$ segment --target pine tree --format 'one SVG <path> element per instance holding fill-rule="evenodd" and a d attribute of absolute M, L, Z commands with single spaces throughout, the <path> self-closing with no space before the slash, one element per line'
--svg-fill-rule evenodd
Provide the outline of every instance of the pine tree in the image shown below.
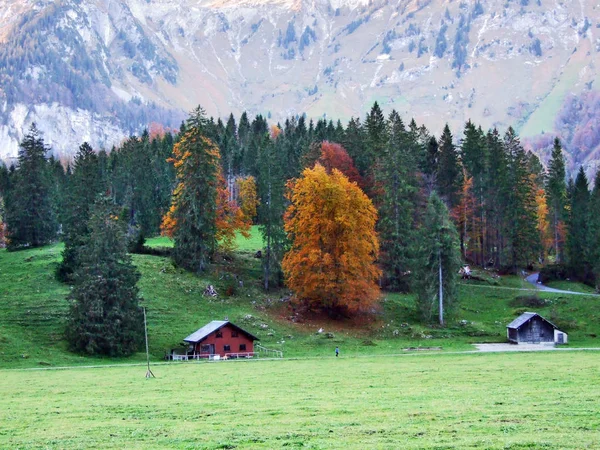
<path fill-rule="evenodd" d="M 381 189 L 381 205 L 379 211 L 379 220 L 377 226 L 382 245 L 381 257 L 380 257 L 386 283 L 392 290 L 408 290 L 409 256 L 409 245 L 414 237 L 413 228 L 413 221 L 417 183 L 415 175 L 417 171 L 417 163 L 411 151 L 411 136 L 405 128 L 400 116 L 393 110 L 388 120 L 388 133 L 389 139 L 381 160 L 381 167 L 377 174 L 377 182 Z"/>
<path fill-rule="evenodd" d="M 174 241 L 173 257 L 176 263 L 182 267 L 195 271 L 207 270 L 217 248 L 216 232 L 218 175 L 220 154 L 218 148 L 205 134 L 208 123 L 203 109 L 199 106 L 191 114 L 186 124 L 186 131 L 174 147 L 172 160 L 176 171 L 178 184 L 174 191 L 170 210 L 163 220 L 162 229 L 172 230 Z"/>
<path fill-rule="evenodd" d="M 433 192 L 429 198 L 423 224 L 419 232 L 419 237 L 415 242 L 415 250 L 416 258 L 414 263 L 413 280 L 413 288 L 416 294 L 417 308 L 424 322 L 431 322 L 437 312 L 440 325 L 445 325 L 445 314 L 451 313 L 457 306 L 457 274 L 461 264 L 457 232 L 449 216 L 449 211 L 437 193 Z"/>
<path fill-rule="evenodd" d="M 37 247 L 47 244 L 55 239 L 58 227 L 55 206 L 54 192 L 51 169 L 46 156 L 48 151 L 35 124 L 34 123 L 21 143 L 18 158 L 18 167 L 12 178 L 9 194 L 6 198 L 6 220 L 8 231 L 8 250 L 14 250 L 25 247 Z"/>
<path fill-rule="evenodd" d="M 388 142 L 387 127 L 385 117 L 377 102 L 375 102 L 366 118 L 364 125 L 366 136 L 366 152 L 368 160 L 368 167 L 366 179 L 368 185 L 370 180 L 375 180 L 377 172 L 380 168 L 380 161 L 384 154 Z M 379 202 L 377 189 L 373 186 L 368 189 L 366 193 L 378 204 Z"/>
<path fill-rule="evenodd" d="M 65 199 L 63 230 L 65 247 L 62 254 L 63 259 L 56 271 L 58 279 L 62 281 L 69 281 L 78 266 L 78 254 L 81 247 L 88 239 L 89 234 L 88 223 L 90 216 L 90 211 L 97 197 L 105 188 L 102 178 L 98 157 L 89 144 L 85 143 L 80 146 L 74 160 L 73 171 L 70 177 Z"/>
<path fill-rule="evenodd" d="M 540 236 L 537 229 L 537 215 L 536 190 L 534 179 L 528 169 L 528 161 L 526 153 L 513 129 L 510 126 L 505 134 L 503 143 L 508 160 L 508 186 L 510 186 L 507 197 L 506 221 L 507 227 L 507 263 L 515 271 L 519 266 L 524 267 L 535 261 L 541 247 Z"/>
<path fill-rule="evenodd" d="M 439 142 L 439 162 L 437 178 L 437 184 L 440 196 L 446 201 L 450 209 L 458 204 L 462 183 L 462 171 L 457 150 L 453 142 L 453 138 L 450 130 L 448 124 L 446 124 Z"/>
<path fill-rule="evenodd" d="M 71 305 L 66 334 L 72 350 L 93 355 L 124 356 L 130 355 L 138 349 L 143 337 L 143 320 L 138 289 L 136 285 L 140 277 L 127 252 L 126 222 L 116 215 L 116 208 L 109 198 L 101 196 L 93 207 L 88 225 L 90 232 L 81 250 L 79 257 L 80 265 L 75 274 L 75 286 L 69 297 Z"/>
<path fill-rule="evenodd" d="M 555 137 L 551 158 L 548 169 L 548 174 L 546 188 L 547 201 L 549 212 L 549 219 L 553 241 L 554 252 L 557 264 L 563 262 L 563 247 L 564 235 L 563 237 L 565 215 L 566 193 L 566 179 L 565 160 L 562 151 L 560 140 Z"/>
<path fill-rule="evenodd" d="M 471 233 L 469 245 L 469 249 L 471 256 L 477 264 L 483 265 L 486 257 L 485 252 L 486 245 L 485 240 L 487 233 L 487 222 L 485 198 L 485 192 L 488 187 L 489 180 L 488 175 L 489 165 L 489 156 L 485 136 L 481 128 L 477 128 L 470 120 L 465 124 L 464 137 L 461 147 L 461 160 L 466 172 L 466 177 L 470 177 L 472 181 L 471 193 L 473 200 L 472 211 L 468 221 Z"/>
<path fill-rule="evenodd" d="M 486 254 L 490 258 L 486 263 L 491 262 L 497 269 L 504 265 L 507 224 L 506 225 L 507 216 L 508 200 L 511 189 L 508 179 L 508 157 L 497 129 L 495 129 L 487 133 L 486 140 L 486 146 L 488 150 L 489 160 L 489 169 L 487 188 L 485 194 L 485 214 L 487 218 Z"/>
<path fill-rule="evenodd" d="M 575 182 L 570 202 L 570 210 L 568 223 L 567 246 L 568 265 L 574 277 L 581 280 L 585 280 L 588 274 L 590 267 L 590 262 L 588 258 L 589 219 L 590 195 L 588 181 L 582 166 L 580 167 Z"/>
<path fill-rule="evenodd" d="M 425 176 L 430 178 L 429 183 L 435 184 L 439 168 L 439 146 L 437 141 L 435 137 L 431 136 L 427 142 L 426 147 L 425 157 L 422 162 L 421 166 L 421 170 Z"/>
<path fill-rule="evenodd" d="M 591 268 L 595 282 L 596 290 L 600 292 L 600 169 L 596 174 L 594 185 L 589 204 L 589 209 L 588 240 L 587 244 L 588 252 L 588 259 L 591 263 Z"/>
<path fill-rule="evenodd" d="M 274 132 L 271 140 L 267 134 L 263 138 L 259 153 L 259 175 L 257 181 L 259 202 L 258 212 L 260 227 L 259 227 L 264 243 L 264 254 L 262 258 L 264 289 L 268 291 L 273 285 L 280 287 L 283 283 L 283 272 L 281 268 L 281 263 L 288 246 L 288 240 L 284 228 L 283 217 L 286 207 L 284 196 L 286 179 L 284 173 L 283 155 L 278 149 L 278 141 L 284 137 Z"/>

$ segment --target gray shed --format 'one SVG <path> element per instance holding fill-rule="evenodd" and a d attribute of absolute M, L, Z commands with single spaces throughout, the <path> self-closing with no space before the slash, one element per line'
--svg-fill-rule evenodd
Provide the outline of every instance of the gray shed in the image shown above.
<path fill-rule="evenodd" d="M 533 312 L 525 312 L 507 325 L 507 336 L 509 341 L 513 343 L 554 343 L 563 344 L 567 343 L 567 334 L 559 330 L 555 325 L 538 314 Z"/>

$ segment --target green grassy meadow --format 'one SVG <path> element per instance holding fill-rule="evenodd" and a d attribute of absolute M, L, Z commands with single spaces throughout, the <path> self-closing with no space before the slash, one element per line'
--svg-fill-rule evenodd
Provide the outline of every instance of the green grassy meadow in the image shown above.
<path fill-rule="evenodd" d="M 599 297 L 539 293 L 535 307 L 519 297 L 535 295 L 530 285 L 518 277 L 503 277 L 492 284 L 481 282 L 464 282 L 459 285 L 460 307 L 447 321 L 447 327 L 427 326 L 418 322 L 412 295 L 383 292 L 379 307 L 369 315 L 351 320 L 333 321 L 317 317 L 301 318 L 295 317 L 288 299 L 290 293 L 285 289 L 265 294 L 261 284 L 261 261 L 252 256 L 261 243 L 256 226 L 250 239 L 238 238 L 239 250 L 231 257 L 218 262 L 212 273 L 199 276 L 176 268 L 168 258 L 148 255 L 133 255 L 133 259 L 142 274 L 139 286 L 148 315 L 150 350 L 153 360 L 162 360 L 166 351 L 179 346 L 183 338 L 211 320 L 228 318 L 259 337 L 265 347 L 284 351 L 286 357 L 315 357 L 331 355 L 336 346 L 341 347 L 346 355 L 386 355 L 403 353 L 409 347 L 441 347 L 443 351 L 471 350 L 474 342 L 505 342 L 507 324 L 524 311 L 535 310 L 569 333 L 569 347 L 599 347 L 600 323 Z M 16 252 L 0 251 L 0 368 L 13 368 L 128 363 L 144 361 L 143 353 L 119 360 L 83 356 L 69 352 L 63 335 L 68 309 L 67 295 L 70 288 L 56 281 L 53 272 L 60 259 L 62 244 Z M 203 296 L 203 292 L 209 284 L 214 285 L 220 295 L 215 298 Z M 163 237 L 149 242 L 164 246 Z"/>
<path fill-rule="evenodd" d="M 185 449 L 286 448 L 487 449 L 579 449 L 600 447 L 600 414 L 597 407 L 597 375 L 600 370 L 600 361 L 597 352 L 571 352 L 488 354 L 413 354 L 395 357 L 334 357 L 290 360 L 235 361 L 175 363 L 154 366 L 155 379 L 145 380 L 145 366 L 57 370 L 5 370 L 0 372 L 0 446 L 7 448 L 180 448 Z"/>
<path fill-rule="evenodd" d="M 68 308 L 66 297 L 70 288 L 56 281 L 53 274 L 63 248 L 60 244 L 12 253 L 0 251 L 0 448 L 202 448 L 211 449 L 254 448 L 454 448 L 459 449 L 598 448 L 600 417 L 594 388 L 600 364 L 597 352 L 583 351 L 491 354 L 471 353 L 475 342 L 506 342 L 506 324 L 526 309 L 537 311 L 569 333 L 569 347 L 599 347 L 599 297 L 537 293 L 519 277 L 491 278 L 482 282 L 460 282 L 460 306 L 444 327 L 420 325 L 411 295 L 383 292 L 379 307 L 366 316 L 341 321 L 295 316 L 285 289 L 265 294 L 261 285 L 261 261 L 252 256 L 262 245 L 255 226 L 250 239 L 238 237 L 239 251 L 216 262 L 211 273 L 199 276 L 176 268 L 168 258 L 148 255 L 132 255 L 142 275 L 139 285 L 147 310 L 151 359 L 156 379 L 145 380 L 144 353 L 121 359 L 87 357 L 69 352 L 63 336 Z M 164 351 L 178 346 L 184 337 L 209 321 L 226 317 L 259 337 L 264 346 L 284 351 L 285 359 L 211 362 L 163 362 Z M 220 294 L 215 298 L 202 295 L 208 283 L 214 285 Z M 173 245 L 163 237 L 149 240 L 149 246 Z M 561 288 L 583 289 L 575 284 L 561 284 Z M 442 350 L 414 351 L 414 347 L 438 348 Z M 341 358 L 333 357 L 334 347 L 340 346 Z"/>

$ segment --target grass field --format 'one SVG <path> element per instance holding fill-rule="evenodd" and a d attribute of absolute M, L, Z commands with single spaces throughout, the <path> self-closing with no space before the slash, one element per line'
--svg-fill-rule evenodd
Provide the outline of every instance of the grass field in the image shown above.
<path fill-rule="evenodd" d="M 272 361 L 226 361 L 210 363 L 174 363 L 152 367 L 157 377 L 146 381 L 144 366 L 57 370 L 0 371 L 0 446 L 4 448 L 141 448 L 224 449 L 244 448 L 463 449 L 579 449 L 600 447 L 600 418 L 597 405 L 597 375 L 600 370 L 600 360 L 597 352 L 551 352 L 547 353 L 439 355 L 412 355 L 400 357 L 328 358 Z"/>
<path fill-rule="evenodd" d="M 444 327 L 422 325 L 418 320 L 412 295 L 382 293 L 379 307 L 368 316 L 338 322 L 316 317 L 293 319 L 286 289 L 265 294 L 261 286 L 261 261 L 252 255 L 262 244 L 255 226 L 250 239 L 239 237 L 239 251 L 216 262 L 211 273 L 199 276 L 176 268 L 169 258 L 135 254 L 132 259 L 142 274 L 139 286 L 147 309 L 151 359 L 157 379 L 145 380 L 144 354 L 121 359 L 93 358 L 70 353 L 63 336 L 67 312 L 69 287 L 55 281 L 54 272 L 63 245 L 0 254 L 0 448 L 267 448 L 422 448 L 450 449 L 599 448 L 600 426 L 595 385 L 600 363 L 597 352 L 563 352 L 504 354 L 456 353 L 473 349 L 472 342 L 505 342 L 506 324 L 523 311 L 535 310 L 569 333 L 569 347 L 599 347 L 600 301 L 597 297 L 536 293 L 519 277 L 504 277 L 486 282 L 464 282 L 459 285 L 460 306 Z M 184 337 L 209 321 L 226 317 L 259 337 L 262 345 L 285 351 L 285 360 L 160 363 L 165 350 L 177 346 Z M 407 347 L 442 347 L 442 352 L 408 352 Z M 220 293 L 216 298 L 202 296 L 209 283 Z M 149 240 L 148 245 L 171 246 L 163 237 Z M 332 358 L 334 347 L 340 346 L 342 357 Z M 571 283 L 559 287 L 582 289 Z"/>
<path fill-rule="evenodd" d="M 255 252 L 263 248 L 262 238 L 258 226 L 252 226 L 251 230 L 250 237 L 246 238 L 239 233 L 237 233 L 236 246 L 236 250 L 242 252 Z M 147 239 L 145 245 L 152 248 L 161 247 L 173 247 L 173 240 L 164 236 L 161 236 Z"/>
<path fill-rule="evenodd" d="M 331 355 L 335 346 L 340 346 L 347 355 L 396 354 L 409 347 L 442 347 L 443 351 L 470 350 L 475 342 L 503 342 L 506 338 L 506 325 L 523 311 L 535 310 L 569 333 L 569 345 L 575 347 L 597 347 L 600 334 L 600 298 L 541 293 L 535 307 L 519 297 L 536 293 L 503 288 L 530 286 L 518 277 L 502 277 L 494 287 L 486 283 L 460 284 L 460 307 L 443 328 L 421 325 L 416 315 L 413 296 L 383 292 L 378 309 L 368 316 L 349 321 L 331 321 L 324 318 L 310 318 L 294 321 L 290 320 L 293 312 L 287 300 L 290 292 L 283 290 L 264 294 L 261 284 L 261 261 L 251 255 L 260 244 L 260 237 L 255 227 L 251 240 L 243 239 L 246 250 L 237 252 L 232 259 L 226 259 L 215 265 L 213 273 L 198 276 L 176 268 L 168 258 L 146 255 L 134 255 L 133 259 L 142 274 L 139 285 L 148 313 L 150 349 L 153 360 L 161 360 L 166 350 L 179 346 L 183 338 L 209 321 L 226 317 L 259 337 L 264 346 L 285 351 L 286 357 L 323 356 Z M 0 368 L 12 368 L 119 363 L 144 361 L 143 353 L 121 360 L 86 357 L 69 352 L 63 335 L 68 309 L 67 295 L 70 287 L 56 282 L 53 272 L 60 259 L 62 244 L 43 248 L 14 252 L 0 251 Z M 217 298 L 202 296 L 207 284 L 213 284 L 219 293 Z"/>

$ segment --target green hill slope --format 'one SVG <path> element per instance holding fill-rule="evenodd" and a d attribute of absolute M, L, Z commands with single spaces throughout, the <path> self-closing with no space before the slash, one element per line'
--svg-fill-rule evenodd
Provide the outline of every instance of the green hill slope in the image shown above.
<path fill-rule="evenodd" d="M 339 345 L 343 354 L 388 354 L 402 352 L 406 347 L 440 346 L 445 350 L 471 349 L 469 344 L 475 342 L 504 342 L 506 334 L 505 327 L 520 311 L 535 310 L 569 332 L 570 346 L 597 346 L 600 329 L 597 297 L 544 294 L 534 304 L 514 298 L 533 293 L 514 289 L 528 286 L 515 277 L 500 281 L 500 288 L 488 285 L 460 285 L 461 307 L 445 328 L 425 327 L 417 322 L 413 296 L 383 293 L 380 307 L 369 316 L 341 322 L 320 318 L 291 320 L 292 312 L 287 300 L 289 293 L 285 290 L 265 295 L 261 289 L 260 278 L 261 273 L 260 260 L 253 258 L 254 249 L 261 244 L 254 229 L 254 234 L 230 260 L 225 260 L 216 265 L 214 273 L 201 277 L 176 269 L 168 258 L 134 254 L 134 261 L 142 273 L 140 287 L 148 313 L 150 349 L 153 359 L 163 358 L 165 350 L 179 346 L 183 338 L 210 320 L 220 320 L 226 317 L 259 337 L 264 346 L 284 350 L 286 356 L 315 356 L 332 354 L 334 347 Z M 55 281 L 53 272 L 60 258 L 62 244 L 11 253 L 0 250 L 0 367 L 23 367 L 134 362 L 145 360 L 143 353 L 121 360 L 83 357 L 69 352 L 63 334 L 68 308 L 66 297 L 70 288 Z M 204 296 L 203 292 L 209 283 L 214 285 L 220 295 L 215 298 Z"/>

